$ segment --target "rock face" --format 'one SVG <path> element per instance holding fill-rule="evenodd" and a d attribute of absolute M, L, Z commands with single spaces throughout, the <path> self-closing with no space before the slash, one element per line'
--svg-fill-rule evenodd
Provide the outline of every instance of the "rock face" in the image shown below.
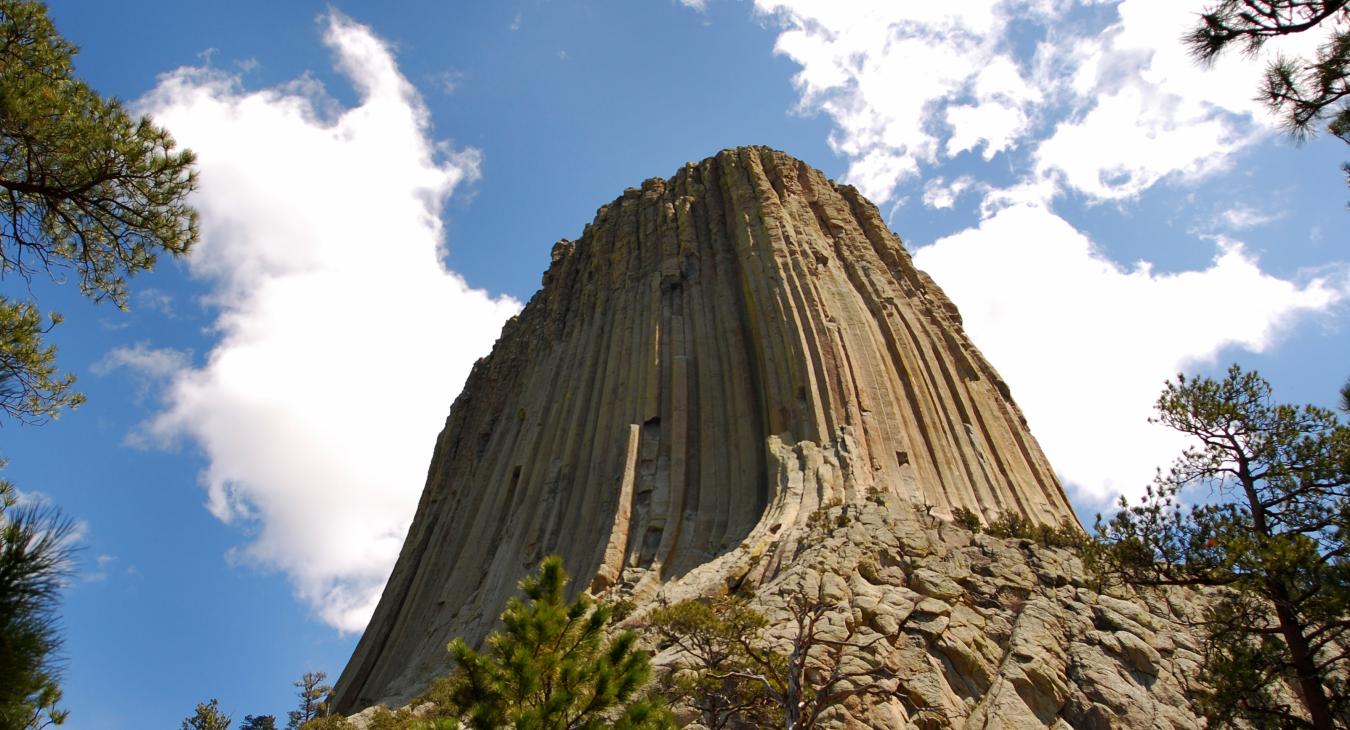
<path fill-rule="evenodd" d="M 928 276 L 919 271 L 870 201 L 789 156 L 764 148 L 741 148 L 686 166 L 668 180 L 651 179 L 602 208 L 578 241 L 557 243 L 541 290 L 505 329 L 491 354 L 476 364 L 437 441 L 421 503 L 380 605 L 337 686 L 336 707 L 343 711 L 406 701 L 449 664 L 445 644 L 456 635 L 476 642 L 490 629 L 516 582 L 548 554 L 562 554 L 570 573 L 595 591 L 617 590 L 643 600 L 697 568 L 701 587 L 729 577 L 766 584 L 793 567 L 808 516 L 828 508 L 880 499 L 923 505 L 927 515 L 944 518 L 963 506 L 988 519 L 1009 511 L 1043 522 L 1074 521 L 1071 507 L 1002 381 L 964 335 L 957 310 Z"/>
<path fill-rule="evenodd" d="M 882 694 L 851 700 L 826 714 L 826 726 L 844 728 L 963 728 L 970 730 L 1101 728 L 1200 729 L 1206 724 L 1193 714 L 1187 688 L 1201 666 L 1202 641 L 1188 628 L 1204 598 L 1179 590 L 1148 592 L 1100 591 L 1073 552 L 1023 540 L 978 534 L 936 518 L 890 494 L 880 494 L 824 510 L 798 530 L 797 551 L 780 569 L 755 580 L 753 547 L 743 548 L 658 589 L 669 602 L 717 593 L 744 571 L 754 590 L 753 606 L 770 618 L 770 635 L 786 654 L 793 630 L 785 601 L 794 596 L 822 597 L 831 608 L 823 637 L 841 641 L 849 628 L 856 648 L 844 656 L 850 671 L 883 665 L 896 675 Z M 680 664 L 674 648 L 657 655 L 657 666 Z"/>

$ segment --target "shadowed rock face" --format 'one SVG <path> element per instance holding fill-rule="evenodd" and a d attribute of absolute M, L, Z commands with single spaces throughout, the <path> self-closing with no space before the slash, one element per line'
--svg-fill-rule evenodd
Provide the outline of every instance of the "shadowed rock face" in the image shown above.
<path fill-rule="evenodd" d="M 578 241 L 559 241 L 541 288 L 519 316 L 508 322 L 491 354 L 476 364 L 439 437 L 418 511 L 377 611 L 338 684 L 335 706 L 345 713 L 374 703 L 401 704 L 448 667 L 447 642 L 458 636 L 477 642 L 488 632 L 518 580 L 548 554 L 562 554 L 570 573 L 597 592 L 617 586 L 637 598 L 747 543 L 764 546 L 756 571 L 780 570 L 797 526 L 821 508 L 880 496 L 927 505 L 939 517 L 963 506 L 987 517 L 1013 511 L 1047 523 L 1075 519 L 1070 505 L 1003 382 L 964 335 L 956 308 L 909 256 L 871 203 L 796 159 L 766 148 L 741 148 L 686 166 L 668 180 L 651 179 L 602 208 Z"/>

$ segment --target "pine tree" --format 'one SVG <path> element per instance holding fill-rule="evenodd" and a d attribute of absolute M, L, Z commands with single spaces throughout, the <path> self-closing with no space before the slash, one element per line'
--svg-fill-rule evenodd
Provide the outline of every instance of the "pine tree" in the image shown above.
<path fill-rule="evenodd" d="M 1087 561 L 1103 576 L 1138 586 L 1211 586 L 1220 588 L 1199 623 L 1207 638 L 1200 708 L 1215 727 L 1243 721 L 1257 727 L 1329 729 L 1350 726 L 1350 497 L 1350 430 L 1329 409 L 1273 404 L 1269 382 L 1234 365 L 1223 380 L 1181 377 L 1168 383 L 1157 404 L 1158 421 L 1192 438 L 1192 444 L 1134 507 L 1121 499 L 1121 511 L 1105 524 L 1098 517 L 1097 540 L 1086 549 Z M 1190 497 L 1219 500 L 1184 509 L 1181 500 Z"/>
<path fill-rule="evenodd" d="M 450 698 L 459 714 L 466 717 L 469 727 L 488 730 L 507 727 L 552 730 L 579 728 L 673 728 L 669 714 L 638 695 L 650 677 L 650 656 L 636 647 L 637 636 L 629 630 L 607 637 L 611 608 L 596 604 L 584 594 L 570 603 L 564 599 L 568 579 L 560 557 L 545 558 L 537 575 L 522 580 L 519 585 L 525 599 L 511 598 L 501 618 L 503 629 L 488 636 L 484 653 L 479 654 L 458 638 L 448 648 L 459 669 L 452 679 Z"/>
<path fill-rule="evenodd" d="M 699 714 L 699 722 L 710 730 L 720 730 L 734 725 L 762 727 L 783 725 L 783 711 L 764 682 L 754 676 L 761 668 L 751 655 L 766 659 L 775 668 L 774 675 L 781 675 L 786 663 L 778 654 L 753 648 L 753 644 L 769 621 L 742 598 L 721 597 L 706 601 L 688 600 L 654 609 L 644 617 L 645 627 L 664 645 L 676 645 L 683 653 L 677 670 L 663 680 L 663 694 L 672 701 L 685 703 Z"/>
<path fill-rule="evenodd" d="M 19 503 L 14 488 L 8 481 L 0 480 L 0 730 L 17 730 L 63 724 L 68 713 L 56 707 L 61 698 L 57 657 L 60 641 L 56 619 L 56 607 L 63 582 L 69 577 L 72 554 L 69 538 L 73 524 L 50 505 Z"/>
<path fill-rule="evenodd" d="M 333 687 L 322 683 L 327 675 L 323 672 L 307 672 L 292 684 L 298 689 L 299 704 L 296 710 L 288 712 L 288 730 L 295 730 L 307 722 L 327 714 L 327 697 Z"/>
<path fill-rule="evenodd" d="M 237 730 L 277 730 L 276 725 L 276 718 L 272 715 L 265 715 L 259 716 L 247 715 Z"/>
<path fill-rule="evenodd" d="M 1235 46 L 1248 55 L 1255 55 L 1270 39 L 1320 28 L 1329 29 L 1328 39 L 1316 50 L 1312 59 L 1279 55 L 1267 65 L 1260 97 L 1272 111 L 1279 115 L 1287 130 L 1301 139 L 1315 132 L 1318 122 L 1329 119 L 1328 131 L 1350 144 L 1350 4 L 1345 0 L 1220 0 L 1201 13 L 1199 24 L 1183 38 L 1193 56 L 1202 63 L 1210 63 L 1225 51 Z M 1350 163 L 1343 167 L 1350 183 Z"/>
<path fill-rule="evenodd" d="M 173 138 L 146 118 L 133 119 L 116 100 L 105 99 L 71 74 L 75 47 L 57 33 L 42 3 L 29 0 L 0 0 L 0 280 L 28 284 L 36 274 L 60 281 L 71 275 L 85 296 L 126 306 L 126 278 L 153 265 L 157 253 L 184 254 L 198 237 L 197 216 L 185 200 L 196 184 L 192 153 L 175 149 Z M 5 482 L 0 499 L 0 727 L 39 727 L 64 721 L 54 656 L 59 643 L 54 614 L 60 588 L 69 561 L 69 525 L 54 508 L 21 508 L 14 503 L 12 487 Z M 54 348 L 43 343 L 43 336 L 61 321 L 58 314 L 43 315 L 27 290 L 19 300 L 0 292 L 0 414 L 22 422 L 43 422 L 84 399 L 72 389 L 74 377 L 57 371 Z"/>
<path fill-rule="evenodd" d="M 710 728 L 783 726 L 788 730 L 814 730 L 830 709 L 866 695 L 893 695 L 899 678 L 889 668 L 851 661 L 858 653 L 888 638 L 882 635 L 858 641 L 858 626 L 846 617 L 829 623 L 825 618 L 838 610 L 818 585 L 816 594 L 794 593 L 784 596 L 792 630 L 785 641 L 786 654 L 779 653 L 777 644 L 764 635 L 769 622 L 740 598 L 720 598 L 705 602 L 687 601 L 654 610 L 647 617 L 648 626 L 665 643 L 676 643 L 692 661 L 684 666 L 693 676 L 666 683 L 667 694 L 700 712 L 702 724 Z M 843 627 L 842 635 L 826 628 L 832 623 Z M 917 715 L 929 715 L 929 708 L 916 708 Z"/>
<path fill-rule="evenodd" d="M 196 184 L 192 152 L 176 150 L 173 138 L 146 117 L 132 118 L 118 101 L 105 99 L 71 74 L 76 48 L 57 33 L 43 4 L 29 0 L 0 0 L 0 192 L 0 277 L 18 277 L 26 282 L 39 273 L 60 281 L 70 274 L 86 296 L 125 307 L 127 277 L 152 267 L 158 253 L 184 254 L 198 238 L 197 215 L 185 200 Z M 56 316 L 40 317 L 35 304 L 0 295 L 0 404 L 0 408 L 9 418 L 41 422 L 82 400 L 72 389 L 73 377 L 56 373 L 53 348 L 42 343 L 42 335 L 61 320 Z"/>
<path fill-rule="evenodd" d="M 232 718 L 220 711 L 217 699 L 213 698 L 206 703 L 199 703 L 196 707 L 194 714 L 184 719 L 181 724 L 180 730 L 228 730 Z"/>

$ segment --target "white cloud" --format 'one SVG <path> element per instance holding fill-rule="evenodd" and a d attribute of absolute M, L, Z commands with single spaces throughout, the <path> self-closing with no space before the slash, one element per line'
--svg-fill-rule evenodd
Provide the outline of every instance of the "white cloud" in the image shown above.
<path fill-rule="evenodd" d="M 985 148 L 982 156 L 986 160 L 992 159 L 997 153 L 1012 149 L 1029 128 L 1031 108 L 1043 99 L 1043 92 L 1023 78 L 1020 70 L 1009 57 L 1000 55 L 992 58 L 976 74 L 973 81 L 974 104 L 947 106 L 946 120 L 953 130 L 945 146 L 945 154 L 950 157 L 984 144 Z"/>
<path fill-rule="evenodd" d="M 851 162 L 846 178 L 880 205 L 895 197 L 898 185 L 948 158 L 977 150 L 985 160 L 1023 148 L 1034 150 L 1034 164 L 1019 173 L 1024 176 L 1051 176 L 1061 184 L 1099 200 L 1130 198 L 1169 176 L 1195 178 L 1227 167 L 1237 152 L 1272 129 L 1274 120 L 1254 98 L 1264 60 L 1229 54 L 1211 67 L 1198 66 L 1179 40 L 1208 0 L 1125 0 L 1111 4 L 1085 0 L 979 0 L 954 4 L 887 2 L 830 3 L 819 0 L 756 0 L 755 8 L 781 28 L 774 50 L 801 66 L 794 78 L 803 112 L 827 114 L 836 124 L 829 144 Z M 1316 34 L 1302 34 L 1272 41 L 1266 53 L 1306 51 L 1320 40 Z M 1088 13 L 1107 21 L 1075 20 L 1075 9 L 1107 4 L 1115 13 Z"/>
<path fill-rule="evenodd" d="M 430 137 L 428 115 L 417 92 L 400 73 L 389 47 L 364 26 L 330 12 L 323 35 L 361 99 L 355 107 L 342 109 L 309 77 L 274 89 L 246 92 L 237 77 L 206 69 L 182 68 L 163 77 L 141 105 L 198 154 L 201 186 L 193 201 L 202 214 L 203 239 L 189 259 L 192 274 L 210 282 L 219 340 L 201 367 L 181 369 L 170 353 L 137 346 L 110 353 L 108 361 L 175 373 L 164 393 L 165 408 L 146 428 L 162 442 L 185 436 L 201 448 L 208 463 L 201 477 L 212 513 L 224 522 L 250 521 L 253 538 L 233 554 L 242 561 L 283 570 L 323 620 L 345 631 L 364 627 L 402 543 L 422 488 L 433 441 L 475 358 L 486 353 L 518 302 L 476 290 L 443 265 L 442 204 L 457 186 L 477 175 L 478 156 L 473 150 L 456 152 Z"/>
<path fill-rule="evenodd" d="M 85 582 L 106 582 L 109 575 L 109 569 L 116 560 L 116 557 L 108 554 L 99 554 L 95 559 L 93 569 L 84 573 L 80 577 Z"/>
<path fill-rule="evenodd" d="M 1160 2 L 1153 0 L 1126 0 L 1117 6 L 1118 19 L 1095 36 L 1043 49 L 1045 55 L 1059 55 L 1060 72 L 1069 73 L 1073 112 L 1036 151 L 1036 169 L 1039 174 L 1060 174 L 1068 186 L 1101 200 L 1133 197 L 1167 176 L 1198 177 L 1227 167 L 1237 151 L 1271 129 L 1274 121 L 1254 97 L 1264 61 L 1234 54 L 1207 68 L 1197 65 L 1179 38 L 1195 23 L 1204 1 Z M 1292 39 L 1270 49 L 1287 50 L 1307 39 Z"/>
<path fill-rule="evenodd" d="M 846 179 L 879 204 L 893 199 L 898 184 L 918 174 L 921 165 L 935 163 L 942 150 L 949 156 L 984 145 L 985 159 L 1014 147 L 1030 121 L 1029 106 L 1042 96 L 1000 44 L 1009 18 L 1000 0 L 983 0 L 946 5 L 931 3 L 829 3 L 816 0 L 756 0 L 756 10 L 774 19 L 782 29 L 774 49 L 802 66 L 793 81 L 801 95 L 800 110 L 828 114 L 837 125 L 829 144 L 851 161 Z"/>
<path fill-rule="evenodd" d="M 453 94 L 458 90 L 465 77 L 465 72 L 455 69 L 447 69 L 431 75 L 429 78 L 430 83 L 444 94 Z"/>
<path fill-rule="evenodd" d="M 1196 178 L 1225 168 L 1244 140 L 1231 122 L 1204 105 L 1186 101 L 1141 85 L 1132 85 L 1115 93 L 1099 95 L 1093 109 L 1080 119 L 1059 124 L 1053 136 L 1041 143 L 1035 153 L 1037 174 L 1061 176 L 1067 185 L 1098 200 L 1133 198 L 1168 175 Z"/>
<path fill-rule="evenodd" d="M 1265 225 L 1279 219 L 1282 215 L 1261 211 L 1246 205 L 1237 205 L 1219 213 L 1214 223 L 1230 230 L 1237 231 Z"/>
<path fill-rule="evenodd" d="M 164 384 L 172 382 L 191 368 L 191 353 L 168 348 L 154 348 L 141 341 L 133 345 L 114 348 L 90 366 L 90 371 L 96 375 L 107 375 L 117 370 L 128 370 L 134 379 L 136 401 L 140 403 L 153 392 L 158 392 Z M 127 445 L 143 448 L 152 445 L 153 439 L 147 439 L 146 434 L 135 431 L 126 436 L 125 441 Z"/>
<path fill-rule="evenodd" d="M 953 207 L 957 198 L 976 183 L 972 176 L 962 176 L 948 184 L 941 176 L 931 180 L 925 185 L 922 200 L 925 205 L 937 209 L 947 209 Z"/>
<path fill-rule="evenodd" d="M 167 292 L 153 287 L 149 287 L 138 290 L 133 296 L 133 308 L 156 312 L 167 318 L 173 319 L 177 317 L 177 313 L 173 296 Z"/>
<path fill-rule="evenodd" d="M 1324 310 L 1346 297 L 1345 284 L 1317 279 L 1301 284 L 1267 275 L 1240 243 L 1219 237 L 1215 260 L 1206 269 L 1155 275 L 1146 263 L 1126 270 L 1104 257 L 1087 237 L 1044 207 L 1021 203 L 1004 207 L 978 225 L 915 251 L 915 264 L 931 274 L 960 308 L 967 332 L 1009 384 L 1055 469 L 1074 487 L 1080 504 L 1106 502 L 1119 493 L 1136 494 L 1151 480 L 1155 466 L 1167 466 L 1180 451 L 1181 441 L 1163 428 L 1146 423 L 1165 379 L 1198 363 L 1212 361 L 1230 346 L 1261 352 L 1272 346 L 1283 329 L 1300 314 Z"/>
<path fill-rule="evenodd" d="M 91 371 L 98 375 L 105 375 L 119 368 L 127 368 L 138 374 L 157 379 L 172 379 L 190 368 L 190 354 L 170 348 L 153 348 L 144 343 L 138 343 L 134 345 L 115 348 L 91 366 Z"/>

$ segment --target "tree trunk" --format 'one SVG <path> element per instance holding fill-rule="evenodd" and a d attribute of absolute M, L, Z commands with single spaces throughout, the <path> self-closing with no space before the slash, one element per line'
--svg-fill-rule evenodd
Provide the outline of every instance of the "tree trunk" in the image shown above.
<path fill-rule="evenodd" d="M 1275 608 L 1281 631 L 1289 649 L 1291 662 L 1295 670 L 1301 695 L 1312 724 L 1316 730 L 1335 730 L 1334 724 L 1325 688 L 1316 668 L 1315 658 L 1305 634 L 1305 628 L 1290 601 L 1290 592 L 1282 577 L 1267 572 L 1263 579 Z M 1239 478 L 1252 512 L 1254 530 L 1263 538 L 1270 539 L 1271 533 L 1265 509 L 1261 501 L 1245 455 L 1239 450 Z"/>
<path fill-rule="evenodd" d="M 1300 690 L 1313 727 L 1319 730 L 1336 730 L 1325 688 L 1316 669 L 1315 658 L 1303 631 L 1303 626 L 1287 602 L 1287 592 L 1282 584 L 1274 587 L 1273 593 L 1279 594 L 1276 598 L 1275 607 L 1281 630 L 1290 652 L 1291 662 L 1296 672 Z"/>
<path fill-rule="evenodd" d="M 785 718 L 785 730 L 800 730 L 800 725 L 803 694 L 803 679 L 802 674 L 805 670 L 805 658 L 806 652 L 801 649 L 799 637 L 789 658 L 787 676 Z"/>

